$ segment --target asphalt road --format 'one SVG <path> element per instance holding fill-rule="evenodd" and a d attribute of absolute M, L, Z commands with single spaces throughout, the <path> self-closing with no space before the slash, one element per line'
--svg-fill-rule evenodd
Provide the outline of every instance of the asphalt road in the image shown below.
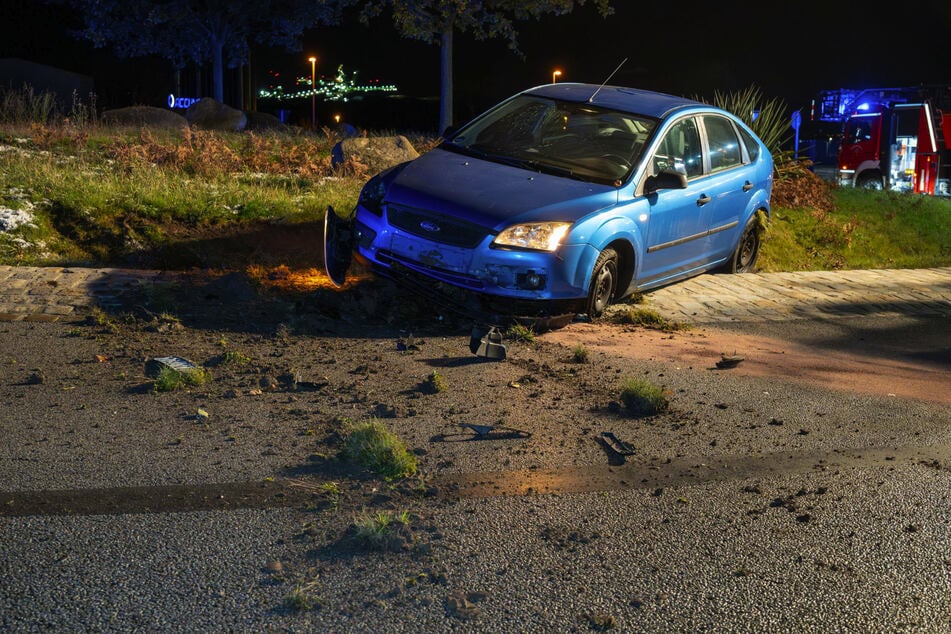
<path fill-rule="evenodd" d="M 737 375 L 651 359 L 632 366 L 665 378 L 685 409 L 682 419 L 656 426 L 649 420 L 631 430 L 634 455 L 566 462 L 554 435 L 550 452 L 526 457 L 504 444 L 485 443 L 430 472 L 441 494 L 418 502 L 424 535 L 418 548 L 396 553 L 335 553 L 298 538 L 314 515 L 286 502 L 198 510 L 17 514 L 9 510 L 23 492 L 41 489 L 40 482 L 89 481 L 88 496 L 97 495 L 91 473 L 111 472 L 108 455 L 71 456 L 69 435 L 45 437 L 40 462 L 12 442 L 23 428 L 95 420 L 85 409 L 27 407 L 15 389 L 0 406 L 0 431 L 8 440 L 0 461 L 6 513 L 0 515 L 0 630 L 7 632 L 572 632 L 951 632 L 951 413 L 945 403 L 847 392 L 776 378 Z M 822 287 L 788 278 L 758 279 L 785 289 L 761 298 L 714 275 L 651 294 L 649 304 L 672 316 L 731 327 L 742 333 L 779 332 L 801 339 L 834 341 L 863 322 L 914 317 L 939 353 L 950 348 L 951 271 L 942 270 L 900 273 L 884 299 L 879 294 L 890 273 L 826 275 Z M 74 317 L 140 281 L 113 271 L 0 269 L 1 341 L 6 356 L 61 345 Z M 174 470 L 158 453 L 127 474 L 116 468 L 118 486 Z M 228 464 L 181 467 L 204 482 L 229 482 Z M 315 598 L 312 610 L 288 609 L 285 599 L 295 588 Z M 243 476 L 263 481 L 273 457 L 264 452 Z M 928 362 L 951 379 L 945 355 Z M 119 400 L 102 412 L 103 420 L 123 411 Z M 285 578 L 268 567 L 275 559 L 286 562 Z M 303 532 L 332 530 L 334 517 Z M 605 358 L 604 367 L 626 367 L 620 359 Z M 838 293 L 834 308 L 817 305 Z M 793 298 L 790 288 L 809 292 Z"/>

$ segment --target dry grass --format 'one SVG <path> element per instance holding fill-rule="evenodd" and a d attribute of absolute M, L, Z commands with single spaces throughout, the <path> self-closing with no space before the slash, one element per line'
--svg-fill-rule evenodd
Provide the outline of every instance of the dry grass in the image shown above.
<path fill-rule="evenodd" d="M 824 180 L 809 169 L 812 162 L 806 160 L 798 162 L 788 161 L 777 161 L 776 168 L 776 177 L 771 198 L 771 206 L 780 208 L 797 209 L 809 209 L 825 212 L 835 209 L 835 201 L 833 195 L 834 185 Z"/>
<path fill-rule="evenodd" d="M 251 133 L 240 135 L 228 135 L 185 128 L 180 138 L 160 138 L 147 130 L 142 130 L 137 138 L 117 138 L 105 148 L 108 158 L 130 171 L 145 166 L 153 166 L 181 171 L 194 176 L 214 177 L 237 172 L 261 173 L 315 179 L 340 174 L 331 167 L 330 152 L 332 144 L 327 138 L 289 135 L 258 135 Z"/>

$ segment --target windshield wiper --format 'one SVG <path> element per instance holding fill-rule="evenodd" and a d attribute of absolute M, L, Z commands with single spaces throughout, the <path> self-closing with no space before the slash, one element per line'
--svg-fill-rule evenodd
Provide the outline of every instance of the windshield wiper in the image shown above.
<path fill-rule="evenodd" d="M 538 172 L 567 177 L 572 178 L 580 178 L 574 171 L 568 168 L 561 167 L 533 160 L 525 160 L 526 167 Z"/>

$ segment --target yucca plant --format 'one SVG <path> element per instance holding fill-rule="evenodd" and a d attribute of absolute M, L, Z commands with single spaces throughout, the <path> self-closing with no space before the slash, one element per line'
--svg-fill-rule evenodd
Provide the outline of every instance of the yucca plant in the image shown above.
<path fill-rule="evenodd" d="M 784 155 L 782 147 L 789 141 L 790 119 L 785 102 L 777 98 L 767 99 L 756 85 L 736 92 L 726 93 L 715 91 L 712 104 L 736 115 L 762 140 L 776 160 L 781 161 Z"/>

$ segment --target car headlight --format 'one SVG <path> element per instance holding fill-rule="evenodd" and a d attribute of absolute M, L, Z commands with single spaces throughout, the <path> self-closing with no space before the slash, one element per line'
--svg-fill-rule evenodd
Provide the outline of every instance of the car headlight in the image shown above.
<path fill-rule="evenodd" d="M 375 175 L 365 184 L 360 193 L 358 201 L 358 205 L 362 206 L 377 216 L 382 216 L 382 205 L 386 189 L 384 181 L 379 175 Z"/>
<path fill-rule="evenodd" d="M 546 251 L 554 251 L 559 245 L 561 240 L 569 230 L 571 223 L 563 222 L 543 222 L 539 223 L 520 224 L 511 226 L 503 230 L 492 243 L 497 246 L 514 247 Z"/>

